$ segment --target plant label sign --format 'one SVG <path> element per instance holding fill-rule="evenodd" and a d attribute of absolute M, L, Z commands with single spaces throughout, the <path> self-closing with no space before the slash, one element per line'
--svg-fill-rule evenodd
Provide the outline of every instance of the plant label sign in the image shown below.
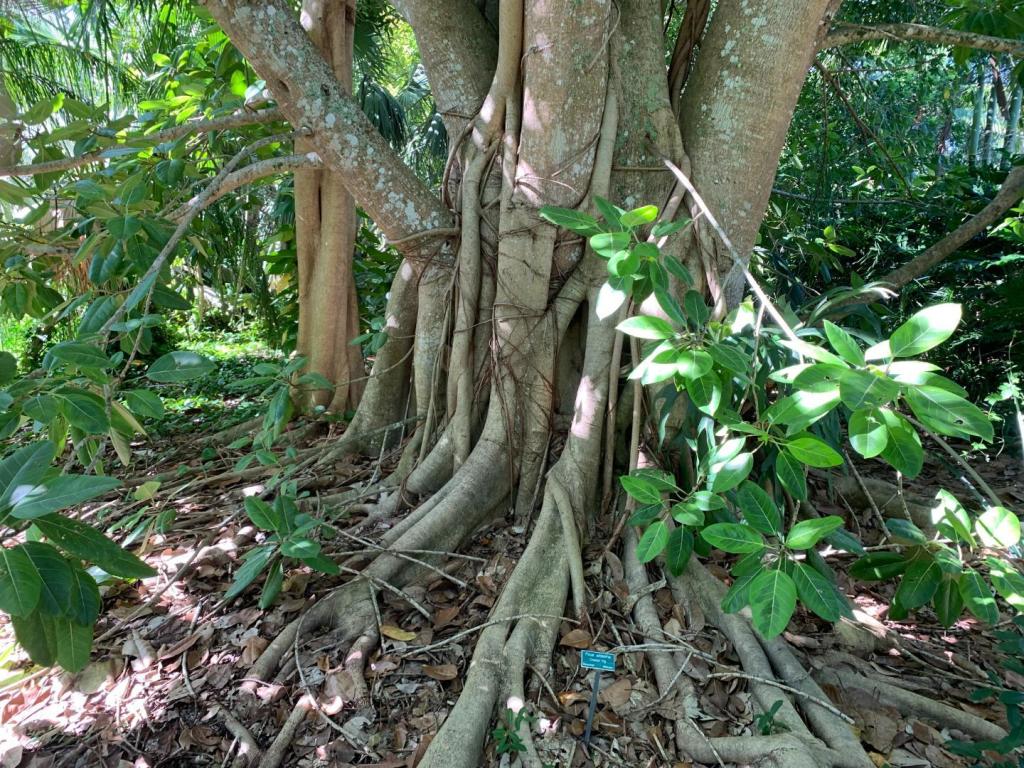
<path fill-rule="evenodd" d="M 611 653 L 600 652 L 589 650 L 583 650 L 581 653 L 581 666 L 585 669 L 613 672 L 615 669 L 615 655 Z"/>

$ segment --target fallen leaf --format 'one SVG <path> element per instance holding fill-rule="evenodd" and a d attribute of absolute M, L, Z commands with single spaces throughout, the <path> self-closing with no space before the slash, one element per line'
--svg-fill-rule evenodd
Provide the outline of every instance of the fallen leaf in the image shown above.
<path fill-rule="evenodd" d="M 383 624 L 380 628 L 381 633 L 387 637 L 395 640 L 408 642 L 416 637 L 416 633 L 401 629 L 400 627 L 388 624 Z"/>
<path fill-rule="evenodd" d="M 448 681 L 454 679 L 458 676 L 457 668 L 452 664 L 445 664 L 441 665 L 423 665 L 422 672 L 430 678 L 441 681 Z"/>
<path fill-rule="evenodd" d="M 588 648 L 592 643 L 592 636 L 584 630 L 575 628 L 562 637 L 559 644 L 565 646 L 581 649 Z"/>
<path fill-rule="evenodd" d="M 449 624 L 461 612 L 457 606 L 450 606 L 450 607 L 439 609 L 435 615 L 435 620 L 433 625 L 435 629 L 440 629 Z"/>

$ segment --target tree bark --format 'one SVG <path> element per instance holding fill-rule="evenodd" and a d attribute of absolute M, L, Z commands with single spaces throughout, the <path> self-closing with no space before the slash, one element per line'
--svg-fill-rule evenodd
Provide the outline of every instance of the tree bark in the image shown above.
<path fill-rule="evenodd" d="M 320 374 L 335 387 L 333 391 L 296 385 L 294 399 L 303 410 L 319 405 L 337 413 L 355 409 L 363 389 L 364 368 L 360 347 L 350 344 L 359 334 L 359 314 L 353 269 L 355 242 L 358 224 L 354 200 L 345 187 L 341 173 L 328 169 L 296 170 L 294 181 L 296 247 L 297 251 L 299 311 L 297 353 L 306 358 L 306 365 L 302 372 Z M 302 7 L 301 20 L 311 40 L 330 67 L 345 94 L 351 96 L 355 13 L 355 0 L 304 0 Z M 296 151 L 304 154 L 314 149 L 308 138 L 296 140 Z"/>

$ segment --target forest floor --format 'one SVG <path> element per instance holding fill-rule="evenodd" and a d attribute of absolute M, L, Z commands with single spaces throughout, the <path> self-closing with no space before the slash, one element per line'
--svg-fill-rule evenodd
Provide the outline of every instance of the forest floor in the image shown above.
<path fill-rule="evenodd" d="M 260 580 L 229 604 L 222 600 L 247 546 L 263 537 L 244 514 L 243 499 L 266 491 L 263 481 L 281 467 L 233 468 L 246 449 L 230 449 L 206 439 L 228 416 L 203 399 L 182 399 L 175 418 L 137 444 L 125 495 L 87 509 L 85 518 L 118 531 L 160 575 L 146 581 L 107 586 L 91 664 L 75 676 L 57 669 L 31 671 L 24 655 L 11 646 L 0 660 L 7 679 L 0 689 L 0 768 L 227 766 L 243 764 L 246 750 L 269 747 L 300 696 L 312 691 L 318 702 L 290 744 L 285 766 L 414 766 L 460 693 L 476 636 L 526 541 L 524 530 L 500 523 L 479 532 L 461 552 L 449 554 L 434 581 L 400 595 L 378 591 L 380 645 L 373 650 L 365 671 L 368 705 L 326 636 L 304 637 L 293 647 L 304 674 L 255 687 L 260 707 L 239 691 L 251 664 L 282 628 L 351 575 L 327 576 L 303 568 L 287 571 L 279 598 L 267 611 L 258 607 Z M 544 764 L 563 766 L 690 766 L 674 752 L 666 725 L 678 716 L 674 699 L 660 700 L 643 652 L 621 653 L 615 674 L 605 675 L 590 747 L 581 740 L 593 678 L 580 668 L 580 648 L 610 649 L 644 643 L 630 612 L 638 596 L 629 594 L 617 550 L 602 554 L 617 521 L 600 519 L 586 553 L 589 621 L 564 621 L 550 672 L 533 682 L 527 707 Z M 839 657 L 871 674 L 1006 726 L 1005 711 L 973 693 L 990 682 L 1015 690 L 1024 690 L 1024 679 L 1002 664 L 1011 642 L 1024 658 L 1020 630 L 1007 620 L 996 634 L 965 617 L 947 630 L 924 611 L 903 624 L 886 619 L 893 583 L 854 584 L 840 574 L 840 584 L 874 635 L 798 613 L 785 636 L 811 669 Z M 650 585 L 665 631 L 703 652 L 684 665 L 699 694 L 698 724 L 708 736 L 770 733 L 774 723 L 756 716 L 747 678 L 722 672 L 736 667 L 737 657 L 726 638 L 697 615 L 683 615 L 663 580 Z M 836 707 L 845 712 L 876 765 L 950 767 L 977 764 L 946 749 L 948 739 L 963 736 L 888 706 L 825 687 Z M 388 522 L 351 534 L 360 518 L 358 508 L 335 508 L 323 499 L 368 484 L 397 460 L 397 453 L 372 461 L 346 461 L 296 474 L 308 510 L 334 526 L 322 536 L 323 553 L 356 569 Z M 981 473 L 1003 498 L 1024 504 L 1020 456 L 1001 455 L 981 464 Z M 293 432 L 301 458 L 332 444 L 341 427 L 323 424 L 315 432 L 300 423 Z M 946 464 L 932 455 L 913 491 L 928 498 L 942 485 L 958 487 Z M 843 498 L 829 492 L 829 478 L 816 477 L 813 501 L 821 513 L 852 516 Z M 485 765 L 517 765 L 516 752 L 502 754 L 500 729 L 487 742 Z M 857 512 L 865 545 L 880 540 L 871 513 Z M 131 489 L 157 476 L 164 478 L 152 497 L 133 499 Z M 238 415 L 259 405 L 229 398 L 220 405 Z M 852 556 L 826 549 L 825 557 L 836 564 Z M 9 626 L 0 626 L 0 645 L 12 646 Z M 725 578 L 724 562 L 710 561 L 709 569 Z"/>

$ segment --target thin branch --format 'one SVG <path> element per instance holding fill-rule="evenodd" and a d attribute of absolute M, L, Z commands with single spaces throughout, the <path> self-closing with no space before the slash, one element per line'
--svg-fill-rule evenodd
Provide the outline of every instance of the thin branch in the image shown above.
<path fill-rule="evenodd" d="M 431 189 L 409 168 L 368 119 L 357 102 L 341 84 L 300 23 L 292 4 L 286 0 L 204 0 L 203 4 L 241 52 L 263 78 L 285 116 L 294 125 L 310 131 L 310 141 L 328 168 L 338 173 L 349 192 L 391 241 L 425 230 L 453 226 L 453 218 Z"/>
<path fill-rule="evenodd" d="M 899 288 L 920 277 L 951 255 L 965 244 L 1001 219 L 1024 195 L 1024 166 L 1018 166 L 1010 171 L 997 194 L 984 208 L 953 231 L 902 266 L 892 271 L 882 278 L 882 282 L 895 288 Z"/>
<path fill-rule="evenodd" d="M 256 141 L 239 151 L 223 168 L 208 186 L 190 202 L 190 207 L 179 220 L 176 228 L 139 282 L 139 286 L 150 284 L 146 300 L 147 306 L 153 290 L 157 276 L 167 260 L 175 251 L 179 242 L 185 235 L 193 219 L 207 204 L 208 199 L 237 166 L 240 162 L 266 145 L 289 139 L 294 135 L 290 133 L 265 137 Z M 119 322 L 132 307 L 126 300 L 117 309 L 99 331 L 99 335 L 105 338 L 115 324 Z"/>
<path fill-rule="evenodd" d="M 243 110 L 224 117 L 186 122 L 180 125 L 139 137 L 131 137 L 126 145 L 118 144 L 81 155 L 39 163 L 4 167 L 0 167 L 0 177 L 28 176 L 65 171 L 92 164 L 105 162 L 108 158 L 103 155 L 112 149 L 134 146 L 138 142 L 140 151 L 144 148 L 140 143 L 144 142 L 148 146 L 174 140 L 190 134 L 228 130 L 250 125 L 265 124 L 284 119 L 281 113 L 276 107 L 256 111 Z"/>
<path fill-rule="evenodd" d="M 899 42 L 908 41 L 923 42 L 938 45 L 964 47 L 1014 55 L 1024 54 L 1024 42 L 1015 40 L 914 23 L 897 23 L 871 26 L 863 25 L 844 24 L 831 31 L 821 43 L 819 50 L 869 41 L 887 40 Z"/>
<path fill-rule="evenodd" d="M 306 154 L 281 156 L 255 162 L 226 176 L 217 187 L 204 198 L 200 210 L 208 207 L 223 197 L 241 187 L 267 177 L 291 172 L 302 169 L 318 169 L 324 166 L 316 152 Z M 169 215 L 170 220 L 177 221 L 194 210 L 197 204 L 198 196 L 181 205 Z"/>

